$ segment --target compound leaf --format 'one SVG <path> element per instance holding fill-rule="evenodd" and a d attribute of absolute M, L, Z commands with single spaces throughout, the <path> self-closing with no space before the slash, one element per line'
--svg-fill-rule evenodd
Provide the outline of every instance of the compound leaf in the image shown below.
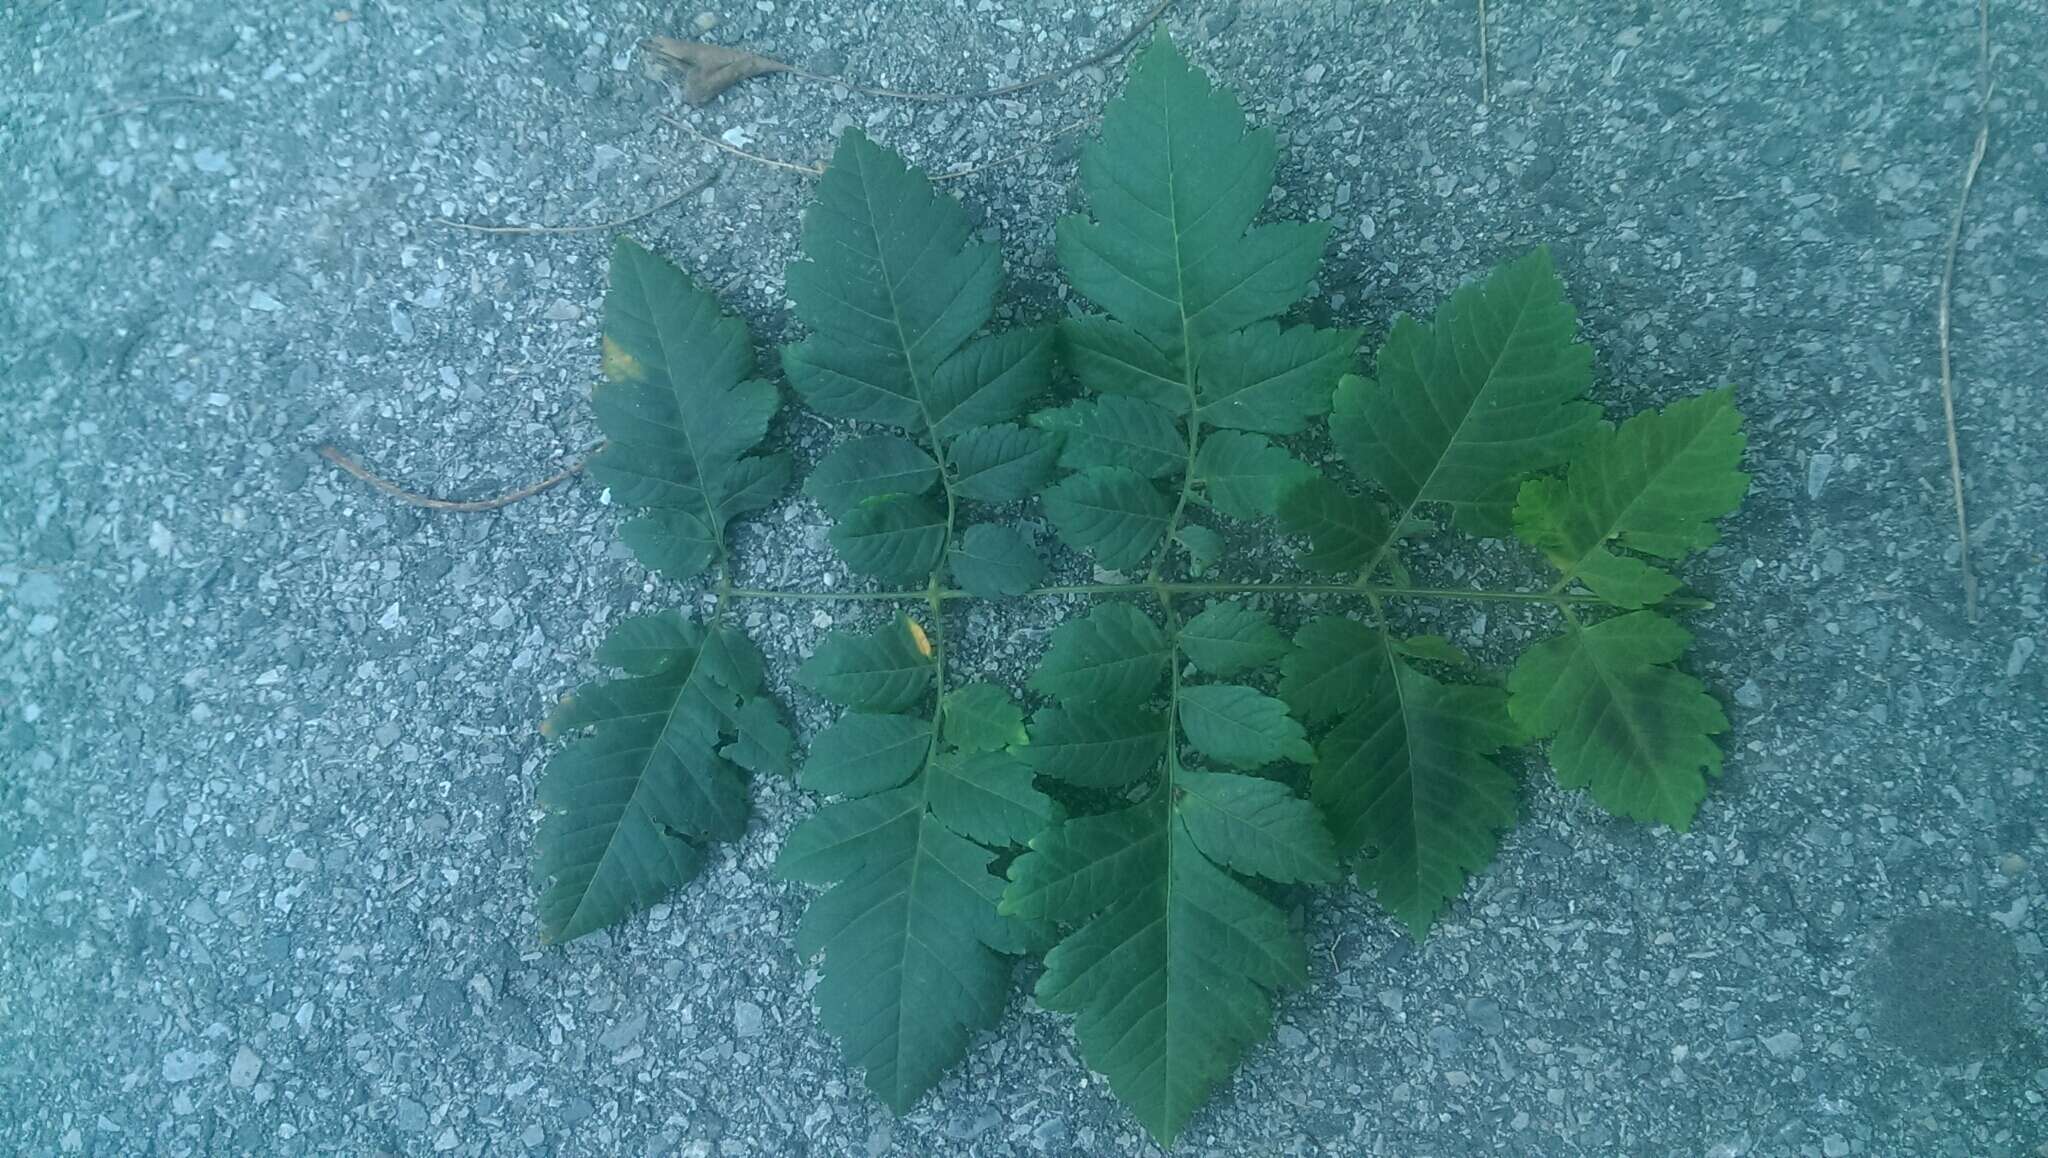
<path fill-rule="evenodd" d="M 771 503 L 789 485 L 790 463 L 787 455 L 753 456 L 780 401 L 772 383 L 750 378 L 753 351 L 744 323 L 720 311 L 718 303 L 678 268 L 623 237 L 614 248 L 606 300 L 602 364 L 607 380 L 592 393 L 592 407 L 608 443 L 589 460 L 588 472 L 609 488 L 615 502 L 649 512 L 630 522 L 624 538 L 644 564 L 678 580 L 698 573 L 722 554 L 724 526 L 735 516 Z"/>
<path fill-rule="evenodd" d="M 934 675 L 931 650 L 921 627 L 905 617 L 869 636 L 833 631 L 795 673 L 798 682 L 834 702 L 858 712 L 894 713 L 914 705 L 926 694 Z"/>
<path fill-rule="evenodd" d="M 1277 513 L 1284 495 L 1316 476 L 1314 470 L 1260 435 L 1232 430 L 1215 432 L 1202 440 L 1195 463 L 1195 479 L 1203 485 L 1209 501 L 1219 512 L 1246 521 Z"/>
<path fill-rule="evenodd" d="M 803 491 L 819 503 L 835 519 L 843 518 L 867 500 L 890 495 L 925 495 L 939 482 L 939 466 L 926 451 L 906 439 L 891 434 L 855 438 L 839 444 L 824 456 L 803 484 Z"/>
<path fill-rule="evenodd" d="M 1169 659 L 1169 641 L 1159 626 L 1130 603 L 1103 603 L 1081 618 L 1062 623 L 1053 633 L 1045 656 L 1028 681 L 1032 689 L 1065 701 L 1082 701 L 1102 706 L 1143 704 L 1157 686 Z"/>
<path fill-rule="evenodd" d="M 1124 466 L 1093 467 L 1062 479 L 1043 493 L 1046 514 L 1063 539 L 1075 548 L 1089 552 L 1102 567 L 1119 570 L 1140 565 L 1151 556 L 1169 524 L 1174 505 L 1146 477 Z"/>
<path fill-rule="evenodd" d="M 1273 662 L 1288 653 L 1287 641 L 1265 615 L 1234 601 L 1218 601 L 1183 624 L 1178 635 L 1179 645 L 1199 669 L 1210 675 L 1226 677 Z"/>
<path fill-rule="evenodd" d="M 1051 477 L 1060 446 L 1055 438 L 1040 430 L 1005 424 L 971 429 L 953 441 L 948 457 L 955 471 L 953 490 L 960 498 L 995 503 L 1017 501 L 1037 492 Z"/>
<path fill-rule="evenodd" d="M 1025 537 L 1013 527 L 992 524 L 977 524 L 968 528 L 961 540 L 949 553 L 951 572 L 962 589 L 979 596 L 1012 596 L 1022 594 L 1038 583 L 1043 574 L 1043 565 Z"/>
<path fill-rule="evenodd" d="M 839 1039 L 848 1064 L 864 1070 L 868 1087 L 896 1112 L 906 1111 L 964 1052 L 974 1033 L 994 1023 L 1005 1005 L 1010 969 L 1002 954 L 1020 951 L 1034 940 L 1028 928 L 996 911 L 1003 881 L 991 871 L 997 847 L 1020 842 L 1057 818 L 1057 810 L 1031 784 L 1031 769 L 1004 751 L 961 751 L 957 740 L 988 748 L 990 738 L 1023 742 L 1020 716 L 1006 693 L 989 685 L 970 685 L 944 697 L 945 746 L 932 744 L 934 719 L 859 713 L 907 708 L 927 697 L 933 664 L 922 632 L 901 619 L 870 637 L 831 636 L 798 677 L 857 709 L 819 737 L 804 780 L 855 797 L 826 805 L 792 832 L 778 858 L 777 871 L 787 878 L 831 886 L 808 907 L 798 929 L 797 948 L 803 958 L 823 957 L 816 993 L 822 1024 Z"/>
<path fill-rule="evenodd" d="M 924 497 L 896 494 L 870 500 L 851 510 L 834 527 L 828 538 L 853 571 L 890 581 L 908 582 L 926 578 L 937 566 L 945 550 L 946 516 Z"/>
<path fill-rule="evenodd" d="M 1035 414 L 1031 421 L 1040 428 L 1059 433 L 1063 439 L 1058 463 L 1071 471 L 1102 466 L 1124 466 L 1153 479 L 1181 473 L 1187 462 L 1187 441 L 1172 410 L 1141 398 L 1117 394 L 1106 394 Z"/>
<path fill-rule="evenodd" d="M 1406 315 L 1397 318 L 1376 357 L 1378 381 L 1347 375 L 1337 388 L 1330 425 L 1333 441 L 1354 471 L 1379 483 L 1405 512 L 1426 501 L 1452 505 L 1457 525 L 1478 535 L 1507 536 L 1516 486 L 1525 475 L 1562 463 L 1599 418 L 1600 406 L 1581 399 L 1591 380 L 1591 350 L 1574 339 L 1575 318 L 1545 247 L 1525 256 L 1495 268 L 1482 283 L 1461 286 L 1427 325 Z"/>
<path fill-rule="evenodd" d="M 536 799 L 546 814 L 535 842 L 534 875 L 543 888 L 539 903 L 543 935 L 549 941 L 568 941 L 624 919 L 662 899 L 698 872 L 707 842 L 735 838 L 744 827 L 748 805 L 740 766 L 731 757 L 747 714 L 758 738 L 770 745 L 779 731 L 784 750 L 764 749 L 756 755 L 787 761 L 787 737 L 762 691 L 762 661 L 750 642 L 735 632 L 702 626 L 673 613 L 622 622 L 599 653 L 636 675 L 584 686 L 557 707 L 543 730 L 554 736 L 585 732 L 551 758 Z M 769 730 L 757 716 L 762 704 L 776 726 Z"/>
<path fill-rule="evenodd" d="M 797 316 L 813 334 L 784 350 L 784 366 L 792 385 L 811 408 L 832 417 L 876 422 L 917 431 L 927 430 L 939 369 L 991 317 L 1000 276 L 1000 256 L 995 245 L 969 241 L 970 227 L 962 207 L 894 153 L 870 141 L 856 128 L 844 132 L 802 223 L 805 259 L 789 266 L 786 285 Z M 992 350 L 963 351 L 972 364 L 949 373 L 946 397 L 956 412 L 989 390 L 974 387 L 972 369 L 999 375 L 1017 364 Z"/>
<path fill-rule="evenodd" d="M 1589 788 L 1596 802 L 1617 815 L 1687 829 L 1705 792 L 1707 778 L 1719 773 L 1723 754 L 1711 737 L 1729 728 L 1721 708 L 1696 679 L 1668 666 L 1682 655 L 1691 637 L 1682 627 L 1652 611 L 1635 611 L 1541 642 L 1524 653 L 1510 673 L 1508 708 L 1513 718 L 1529 735 L 1549 739 L 1549 760 L 1564 786 Z"/>
<path fill-rule="evenodd" d="M 1227 765 L 1252 769 L 1283 759 L 1303 764 L 1313 763 L 1314 755 L 1300 724 L 1289 715 L 1285 703 L 1245 686 L 1235 685 L 1201 685 L 1181 688 L 1179 697 L 1180 719 L 1189 743 L 1200 753 Z"/>
<path fill-rule="evenodd" d="M 1519 741 L 1502 692 L 1494 688 L 1438 682 L 1407 665 L 1402 655 L 1410 641 L 1390 640 L 1380 631 L 1341 616 L 1322 616 L 1303 626 L 1284 665 L 1280 693 L 1300 718 L 1329 728 L 1317 742 L 1311 792 L 1345 857 L 1357 856 L 1357 880 L 1419 939 L 1467 880 L 1494 859 L 1499 832 L 1516 820 L 1514 781 L 1493 761 L 1492 754 Z"/>
<path fill-rule="evenodd" d="M 1516 535 L 1544 552 L 1566 581 L 1580 580 L 1597 595 L 1627 610 L 1659 602 L 1678 588 L 1677 579 L 1641 559 L 1614 553 L 1610 543 L 1658 558 L 1675 559 L 1712 545 L 1719 535 L 1712 521 L 1736 509 L 1750 480 L 1738 469 L 1745 443 L 1731 388 L 1722 388 L 1629 418 L 1617 429 L 1600 429 L 1585 439 L 1571 459 L 1564 479 L 1534 479 L 1522 485 L 1515 511 Z"/>

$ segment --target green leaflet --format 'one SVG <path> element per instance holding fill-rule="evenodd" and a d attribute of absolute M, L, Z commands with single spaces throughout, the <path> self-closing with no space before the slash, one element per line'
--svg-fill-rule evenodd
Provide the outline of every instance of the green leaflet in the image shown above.
<path fill-rule="evenodd" d="M 826 804 L 791 833 L 775 863 L 785 878 L 828 887 L 806 910 L 796 938 L 800 956 L 822 959 L 815 995 L 824 1027 L 839 1039 L 848 1064 L 863 1069 L 868 1087 L 896 1112 L 904 1112 L 960 1057 L 976 1032 L 994 1023 L 1006 1003 L 1012 955 L 1033 945 L 1033 929 L 996 911 L 1003 881 L 991 871 L 999 848 L 1020 842 L 1059 818 L 1058 809 L 1031 783 L 1031 769 L 994 742 L 1022 741 L 1020 714 L 1002 690 L 976 683 L 943 697 L 943 742 L 934 744 L 932 715 L 849 714 L 819 737 L 803 776 L 805 784 L 842 792 L 850 798 Z M 927 699 L 931 662 L 906 622 L 899 621 L 868 637 L 834 635 L 799 677 L 866 712 L 902 712 Z M 898 671 L 921 661 L 925 674 L 909 693 Z"/>
<path fill-rule="evenodd" d="M 539 905 L 543 936 L 550 941 L 569 941 L 621 920 L 659 901 L 698 871 L 706 842 L 737 838 L 748 814 L 741 766 L 760 768 L 761 759 L 736 760 L 734 749 L 748 736 L 758 758 L 786 762 L 789 737 L 762 691 L 761 659 L 746 638 L 721 628 L 709 630 L 672 613 L 623 621 L 600 649 L 600 658 L 634 673 L 627 678 L 585 685 L 554 710 L 544 730 L 553 736 L 584 733 L 551 758 L 536 800 L 546 815 L 535 841 L 534 877 L 543 887 Z"/>
<path fill-rule="evenodd" d="M 833 631 L 795 673 L 798 682 L 838 704 L 859 712 L 898 713 L 925 697 L 935 671 L 922 627 L 901 617 L 893 625 L 871 635 L 855 635 Z"/>
<path fill-rule="evenodd" d="M 819 463 L 805 481 L 802 491 L 817 501 L 835 519 L 843 518 L 868 500 L 891 495 L 925 496 L 938 484 L 940 473 L 937 463 L 920 446 L 892 434 L 851 439 L 834 447 Z"/>
<path fill-rule="evenodd" d="M 1080 618 L 1066 622 L 1055 630 L 1043 659 L 1028 681 L 1032 689 L 1064 701 L 1084 702 L 1096 707 L 1138 705 L 1151 695 L 1165 670 L 1169 654 L 1168 638 L 1153 620 L 1128 603 L 1104 603 Z"/>
<path fill-rule="evenodd" d="M 1047 490 L 1042 497 L 1047 515 L 1066 542 L 1093 555 L 1103 567 L 1120 570 L 1134 567 L 1148 560 L 1168 528 L 1174 505 L 1147 478 L 1124 466 L 1100 466 L 1070 475 Z"/>
<path fill-rule="evenodd" d="M 945 549 L 946 519 L 942 511 L 925 498 L 895 494 L 867 501 L 849 511 L 831 532 L 829 539 L 853 571 L 896 582 L 916 582 L 935 570 Z"/>
<path fill-rule="evenodd" d="M 956 473 L 953 488 L 959 497 L 977 501 L 1001 503 L 1024 499 L 1039 490 L 1051 477 L 1060 446 L 1056 440 L 1042 431 L 1007 424 L 971 429 L 953 442 L 949 458 Z"/>
<path fill-rule="evenodd" d="M 964 752 L 976 753 L 1022 746 L 1027 742 L 1022 710 L 1005 690 L 987 683 L 976 682 L 948 691 L 943 700 L 943 734 L 945 741 Z"/>
<path fill-rule="evenodd" d="M 1180 695 L 1180 720 L 1189 742 L 1199 752 L 1219 762 L 1240 768 L 1256 768 L 1280 760 L 1311 764 L 1315 756 L 1306 741 L 1301 725 L 1288 714 L 1285 703 L 1240 685 L 1207 685 L 1184 688 Z"/>
<path fill-rule="evenodd" d="M 1388 542 L 1392 531 L 1377 502 L 1349 494 L 1335 481 L 1313 476 L 1289 490 L 1281 501 L 1278 513 L 1281 528 L 1286 534 L 1308 536 L 1312 549 L 1299 560 L 1309 570 L 1328 572 L 1355 572 L 1369 565 Z"/>
<path fill-rule="evenodd" d="M 614 248 L 605 309 L 603 364 L 607 382 L 592 392 L 592 406 L 608 444 L 588 461 L 589 473 L 609 488 L 616 503 L 648 511 L 626 525 L 623 535 L 642 562 L 676 580 L 691 577 L 722 556 L 724 527 L 732 518 L 770 504 L 787 489 L 791 466 L 787 455 L 753 456 L 779 403 L 774 385 L 748 376 L 752 368 L 752 346 L 743 322 L 721 312 L 716 301 L 674 266 L 623 237 Z"/>
<path fill-rule="evenodd" d="M 1221 335 L 1204 345 L 1196 383 L 1201 420 L 1215 427 L 1284 435 L 1302 432 L 1310 419 L 1329 413 L 1332 387 L 1352 367 L 1361 332 L 1353 329 L 1321 330 L 1304 325 L 1283 328 L 1274 321 L 1262 321 L 1236 332 Z"/>
<path fill-rule="evenodd" d="M 1032 417 L 1033 424 L 1063 436 L 1058 464 L 1070 470 L 1121 465 L 1153 479 L 1180 473 L 1187 461 L 1187 444 L 1173 411 L 1145 399 L 1109 393 L 1101 397 L 1080 400 L 1057 409 L 1042 411 Z"/>
<path fill-rule="evenodd" d="M 1676 559 L 1714 544 L 1719 534 L 1712 521 L 1733 511 L 1747 490 L 1749 477 L 1738 469 L 1745 444 L 1731 389 L 1723 388 L 1630 418 L 1617 429 L 1598 430 L 1581 444 L 1569 463 L 1564 480 L 1536 479 L 1523 484 L 1515 511 L 1515 530 L 1520 538 L 1543 551 L 1562 574 L 1560 586 L 1576 579 L 1619 608 L 1633 609 L 1660 602 L 1678 588 L 1677 579 L 1647 562 L 1611 551 L 1610 543 L 1659 558 Z"/>
<path fill-rule="evenodd" d="M 1289 650 L 1287 641 L 1264 614 L 1252 610 L 1237 602 L 1225 600 L 1214 603 L 1183 625 L 1178 636 L 1179 646 L 1205 674 L 1226 677 L 1269 664 L 1285 655 Z"/>
<path fill-rule="evenodd" d="M 1302 627 L 1283 666 L 1280 694 L 1300 718 L 1327 729 L 1317 743 L 1311 791 L 1343 854 L 1357 857 L 1357 879 L 1419 940 L 1468 878 L 1493 861 L 1499 832 L 1516 821 L 1514 781 L 1493 761 L 1492 754 L 1519 741 L 1499 689 L 1439 682 L 1407 665 L 1402 655 L 1415 642 L 1389 640 L 1380 631 L 1342 616 L 1320 616 Z M 1445 655 L 1438 640 L 1420 645 L 1433 659 Z"/>
<path fill-rule="evenodd" d="M 1110 603 L 1056 640 L 1032 683 L 1062 700 L 1035 716 L 1027 756 L 1041 773 L 1087 788 L 1146 785 L 1137 801 L 1053 824 L 1011 866 L 1002 912 L 1068 928 L 1047 957 L 1036 995 L 1046 1008 L 1073 1013 L 1082 1054 L 1162 1145 L 1170 1145 L 1189 1117 L 1250 1046 L 1270 1031 L 1273 993 L 1305 979 L 1306 956 L 1282 909 L 1232 876 L 1233 872 L 1280 882 L 1331 880 L 1337 874 L 1335 848 L 1314 807 L 1274 780 L 1184 767 L 1177 753 L 1175 720 L 1191 747 L 1223 762 L 1250 765 L 1272 758 L 1309 758 L 1299 727 L 1279 703 L 1241 686 L 1181 684 L 1173 651 L 1154 625 Z M 1104 653 L 1147 649 L 1155 642 L 1166 646 L 1158 661 L 1112 673 L 1098 661 Z M 1169 673 L 1165 714 L 1143 708 Z M 1126 634 L 1142 637 L 1121 650 L 1112 641 Z"/>
<path fill-rule="evenodd" d="M 1397 318 L 1377 354 L 1377 381 L 1347 376 L 1337 389 L 1330 425 L 1332 439 L 1354 472 L 1378 482 L 1404 513 L 1425 502 L 1448 504 L 1455 512 L 1457 525 L 1475 534 L 1506 537 L 1517 484 L 1528 474 L 1561 463 L 1598 419 L 1600 406 L 1580 399 L 1592 379 L 1590 348 L 1574 341 L 1575 313 L 1565 301 L 1547 249 L 1542 248 L 1495 269 L 1483 282 L 1462 286 L 1427 325 L 1405 315 Z"/>
<path fill-rule="evenodd" d="M 1195 475 L 1213 507 L 1232 518 L 1250 520 L 1278 513 L 1283 499 L 1292 490 L 1317 478 L 1314 470 L 1259 435 L 1233 431 L 1219 431 L 1203 439 L 1195 463 Z"/>
<path fill-rule="evenodd" d="M 1509 712 L 1529 735 L 1549 739 L 1549 758 L 1564 786 L 1589 788 L 1596 802 L 1619 816 L 1666 824 L 1685 832 L 1705 794 L 1707 778 L 1719 772 L 1723 755 L 1711 737 L 1729 728 L 1721 709 L 1696 680 L 1668 665 L 1678 659 L 1692 638 L 1683 628 L 1654 612 L 1636 611 L 1586 627 L 1573 626 L 1562 636 L 1535 645 L 1519 659 L 1508 678 Z"/>
<path fill-rule="evenodd" d="M 1043 565 L 1028 541 L 1013 527 L 990 524 L 978 524 L 969 528 L 949 554 L 951 571 L 961 588 L 980 597 L 1021 595 L 1037 584 L 1043 573 Z"/>

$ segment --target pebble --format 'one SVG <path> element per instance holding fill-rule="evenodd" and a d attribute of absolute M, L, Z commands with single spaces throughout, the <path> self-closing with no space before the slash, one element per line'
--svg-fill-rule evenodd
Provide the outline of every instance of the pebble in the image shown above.
<path fill-rule="evenodd" d="M 1760 687 L 1752 677 L 1739 686 L 1734 694 L 1734 698 L 1739 705 L 1746 708 L 1758 708 L 1763 705 L 1764 699 Z"/>
<path fill-rule="evenodd" d="M 1780 1058 L 1790 1057 L 1800 1049 L 1802 1040 L 1798 1034 L 1788 1031 L 1783 1031 L 1762 1040 L 1762 1044 L 1773 1057 Z"/>
<path fill-rule="evenodd" d="M 161 1076 L 167 1083 L 182 1083 L 195 1078 L 218 1059 L 213 1053 L 180 1048 L 165 1055 L 161 1063 Z"/>
<path fill-rule="evenodd" d="M 240 1046 L 230 1066 L 228 1074 L 230 1085 L 237 1089 L 247 1090 L 253 1087 L 262 1067 L 262 1060 L 250 1047 L 245 1044 Z"/>
<path fill-rule="evenodd" d="M 1473 1024 L 1486 1033 L 1497 1035 L 1505 1032 L 1505 1022 L 1499 1006 L 1495 1001 L 1485 998 L 1476 998 L 1467 1003 L 1466 1012 Z"/>
<path fill-rule="evenodd" d="M 599 1044 L 607 1051 L 616 1052 L 626 1048 L 638 1040 L 644 1031 L 649 1021 L 648 1014 L 643 1011 L 618 1023 L 600 1035 Z"/>
<path fill-rule="evenodd" d="M 1814 454 L 1809 461 L 1807 476 L 1807 490 L 1810 499 L 1816 500 L 1821 496 L 1836 463 L 1836 458 L 1833 454 L 1824 452 Z"/>
<path fill-rule="evenodd" d="M 734 1014 L 734 1029 L 740 1038 L 750 1038 L 758 1036 L 762 1032 L 764 1015 L 761 1007 L 752 1002 L 743 1000 L 736 1003 Z"/>

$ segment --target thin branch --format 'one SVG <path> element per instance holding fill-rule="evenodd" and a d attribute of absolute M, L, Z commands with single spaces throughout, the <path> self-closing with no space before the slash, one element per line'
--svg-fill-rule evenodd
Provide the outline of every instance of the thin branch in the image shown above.
<path fill-rule="evenodd" d="M 182 104 L 215 104 L 226 103 L 222 98 L 202 93 L 188 94 L 173 93 L 137 101 L 89 113 L 85 120 L 93 121 L 147 111 L 159 107 Z"/>
<path fill-rule="evenodd" d="M 1482 104 L 1490 105 L 1490 60 L 1488 36 L 1488 13 L 1487 0 L 1477 0 L 1478 30 L 1478 47 L 1481 69 L 1482 95 Z"/>
<path fill-rule="evenodd" d="M 699 141 L 735 157 L 757 164 L 814 178 L 821 177 L 825 171 L 824 167 L 804 164 L 770 157 L 748 151 L 711 136 L 681 120 L 664 114 L 658 114 L 662 120 Z M 1021 150 L 978 164 L 953 170 L 930 177 L 934 183 L 959 179 L 1024 158 L 1041 146 L 1031 149 Z M 1055 138 L 1088 125 L 1088 120 L 1069 122 L 1053 133 Z"/>
<path fill-rule="evenodd" d="M 662 120 L 704 143 L 738 158 L 768 167 L 795 172 L 815 178 L 823 175 L 825 168 L 776 159 L 751 152 L 704 133 L 683 121 L 665 114 L 658 114 Z"/>
<path fill-rule="evenodd" d="M 1970 158 L 1964 171 L 1952 226 L 1946 245 L 1938 295 L 1937 324 L 1940 382 L 1953 503 L 1955 511 L 1966 618 L 1974 624 L 1978 619 L 1976 578 L 1970 562 L 1968 523 L 1960 457 L 1951 362 L 1951 301 L 1954 272 L 1970 193 L 1987 149 L 1992 81 L 1990 74 L 1989 0 L 1979 0 L 1980 89 L 1979 122 Z"/>
<path fill-rule="evenodd" d="M 1153 593 L 1166 595 L 1240 594 L 1365 596 L 1370 599 L 1414 599 L 1541 604 L 1563 607 L 1579 605 L 1606 606 L 1606 601 L 1597 595 L 1564 593 L 1492 591 L 1474 589 L 1328 583 L 1141 583 L 1044 586 L 1025 591 L 1018 597 L 1031 598 Z M 733 587 L 722 592 L 731 598 L 825 602 L 849 601 L 922 602 L 934 597 L 931 589 L 820 592 L 816 591 Z M 1657 606 L 1674 610 L 1705 610 L 1716 606 L 1711 600 L 1683 596 L 1666 599 Z M 935 593 L 940 600 L 975 599 L 986 597 L 959 589 L 943 588 Z"/>
<path fill-rule="evenodd" d="M 366 483 L 378 492 L 403 502 L 428 509 L 455 512 L 478 512 L 495 510 L 543 492 L 575 476 L 583 470 L 590 456 L 606 444 L 601 441 L 590 445 L 575 463 L 537 482 L 495 497 L 479 500 L 448 500 L 413 492 L 374 474 L 355 460 L 331 444 L 320 445 L 319 453 L 347 473 Z"/>
<path fill-rule="evenodd" d="M 718 170 L 681 192 L 644 210 L 620 219 L 596 224 L 567 226 L 515 226 L 478 224 L 458 221 L 436 216 L 428 219 L 430 223 L 450 228 L 497 235 L 567 234 L 597 231 L 611 231 L 642 220 L 699 194 L 722 178 L 725 170 Z"/>
<path fill-rule="evenodd" d="M 1171 6 L 1174 0 L 1158 0 L 1155 4 L 1114 43 L 1085 57 L 1018 82 L 981 90 L 951 93 L 911 92 L 851 83 L 843 79 L 791 68 L 792 74 L 812 81 L 837 85 L 866 96 L 933 104 L 978 101 L 1011 95 L 1057 80 L 1086 68 L 1106 62 L 1120 55 Z"/>

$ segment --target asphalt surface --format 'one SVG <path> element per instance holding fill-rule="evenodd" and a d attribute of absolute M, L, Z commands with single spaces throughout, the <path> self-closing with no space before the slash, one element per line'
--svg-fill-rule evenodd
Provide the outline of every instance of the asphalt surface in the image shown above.
<path fill-rule="evenodd" d="M 539 945 L 526 866 L 545 706 L 580 679 L 608 622 L 699 597 L 648 577 L 617 543 L 599 487 L 576 482 L 489 514 L 423 512 L 376 495 L 314 455 L 329 440 L 421 491 L 483 497 L 548 474 L 596 437 L 588 409 L 610 230 L 502 236 L 437 222 L 600 225 L 717 181 L 626 229 L 713 286 L 770 345 L 789 328 L 783 287 L 809 179 L 721 154 L 674 123 L 772 157 L 813 164 L 851 124 L 941 172 L 1006 254 L 1019 318 L 1062 310 L 1051 223 L 1072 206 L 1076 147 L 1122 73 L 1107 65 L 1001 100 L 919 106 L 780 76 L 747 82 L 700 111 L 636 59 L 640 36 L 694 33 L 697 9 L 635 3 L 223 3 L 25 0 L 0 10 L 0 1151 L 28 1154 L 261 1154 L 1124 1155 L 1148 1145 L 1021 980 L 1012 1013 L 914 1113 L 892 1120 L 819 1032 L 791 935 L 809 891 L 771 876 L 775 849 L 815 801 L 788 783 L 757 783 L 755 821 L 698 882 L 644 919 L 563 949 Z M 1485 104 L 1473 4 L 1185 0 L 1166 23 L 1283 141 L 1276 214 L 1335 222 L 1317 315 L 1369 334 L 1533 242 L 1551 242 L 1597 354 L 1598 395 L 1621 412 L 1732 381 L 1750 418 L 1753 498 L 1687 578 L 1720 606 L 1696 617 L 1693 668 L 1729 706 L 1728 770 L 1688 836 L 1612 821 L 1523 761 L 1529 820 L 1421 948 L 1352 891 L 1300 895 L 1315 976 L 1178 1148 L 1188 1154 L 2034 1155 L 2048 1135 L 2043 873 L 2048 851 L 2048 6 L 1995 2 L 1992 128 L 1955 268 L 1955 376 L 1981 618 L 1963 616 L 1935 357 L 1935 287 L 1976 116 L 1980 68 L 1974 3 L 1494 3 Z M 1140 5 L 764 0 L 715 8 L 709 37 L 887 87 L 971 91 L 1054 68 L 1114 39 Z M 796 497 L 740 531 L 742 572 L 762 584 L 844 583 L 815 505 Z M 761 604 L 745 618 L 803 735 L 828 718 L 787 672 L 844 609 Z M 1017 680 L 1064 606 L 964 610 L 975 672 Z M 1458 607 L 1422 619 L 1501 664 L 1539 623 Z M 1452 580 L 1516 578 L 1499 550 L 1423 560 Z M 772 437 L 813 458 L 833 431 L 792 413 Z"/>

